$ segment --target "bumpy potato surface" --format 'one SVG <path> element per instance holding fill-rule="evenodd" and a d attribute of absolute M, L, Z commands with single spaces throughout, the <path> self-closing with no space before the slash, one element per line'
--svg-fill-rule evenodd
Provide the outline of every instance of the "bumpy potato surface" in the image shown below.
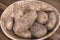
<path fill-rule="evenodd" d="M 37 38 L 40 38 L 46 35 L 48 34 L 46 33 L 50 33 L 47 31 L 52 30 L 53 30 L 54 27 L 55 29 L 55 25 L 57 21 L 56 19 L 56 15 L 55 14 L 57 13 L 54 12 L 55 10 L 52 6 L 46 3 L 41 1 L 36 1 L 38 0 L 34 1 L 29 1 L 25 0 L 27 1 L 18 1 L 12 4 L 6 8 L 6 9 L 1 16 L 1 20 L 3 21 L 5 26 L 7 30 L 12 31 L 13 31 L 13 34 L 15 34 L 20 37 L 25 38 L 32 38 L 33 36 Z M 33 39 L 34 39 L 34 38 L 33 37 Z"/>
<path fill-rule="evenodd" d="M 43 36 L 46 35 L 47 31 L 47 29 L 44 25 L 38 24 L 40 23 L 35 22 L 31 27 L 30 29 L 32 33 L 32 35 L 38 38 Z"/>
<path fill-rule="evenodd" d="M 18 32 L 15 33 L 20 37 L 25 38 L 31 38 L 31 33 L 28 29 L 28 31 L 26 31 L 19 33 L 20 32 L 16 33 Z"/>
<path fill-rule="evenodd" d="M 42 24 L 45 24 L 48 20 L 48 16 L 45 12 L 41 11 L 36 14 L 38 14 L 37 21 Z"/>
<path fill-rule="evenodd" d="M 22 32 L 29 29 L 30 27 L 34 22 L 37 17 L 37 15 L 35 11 L 29 11 L 31 12 L 27 13 L 20 19 L 14 24 L 13 30 L 15 33 L 18 32 Z M 30 21 L 30 19 L 31 19 L 31 20 Z"/>
<path fill-rule="evenodd" d="M 53 12 L 49 14 L 49 19 L 46 25 L 48 28 L 48 30 L 52 30 L 55 26 L 57 19 L 56 21 L 56 16 L 54 12 Z"/>
<path fill-rule="evenodd" d="M 9 17 L 5 18 L 1 20 L 4 21 L 4 25 L 5 25 L 7 30 L 12 30 L 13 24 L 13 18 Z"/>

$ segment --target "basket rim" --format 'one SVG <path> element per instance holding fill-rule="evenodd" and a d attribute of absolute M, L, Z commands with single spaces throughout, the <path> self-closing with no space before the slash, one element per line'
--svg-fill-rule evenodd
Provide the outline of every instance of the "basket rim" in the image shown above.
<path fill-rule="evenodd" d="M 57 25 L 52 32 L 45 36 L 41 38 L 37 39 L 38 40 L 43 40 L 49 37 L 56 32 L 56 31 L 59 27 L 60 23 L 60 21 L 58 21 L 58 24 Z M 4 34 L 11 39 L 16 40 L 18 39 L 14 38 L 7 34 L 3 27 L 2 23 L 3 24 L 2 22 L 1 27 L 1 28 Z M 60 18 L 59 13 L 57 9 L 51 5 L 55 10 L 57 12 L 59 19 L 58 20 L 60 20 Z M 41 1 L 39 2 L 43 2 L 45 3 L 47 2 Z M 21 2 L 20 0 L 19 2 Z M 47 4 L 49 4 L 48 2 Z M 12 5 L 12 4 L 11 3 L 11 5 Z M 9 6 L 8 5 L 8 7 L 9 7 Z"/>

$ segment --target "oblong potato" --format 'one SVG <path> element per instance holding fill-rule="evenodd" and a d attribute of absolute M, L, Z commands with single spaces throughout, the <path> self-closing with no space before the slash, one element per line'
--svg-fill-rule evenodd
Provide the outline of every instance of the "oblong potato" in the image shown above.
<path fill-rule="evenodd" d="M 41 10 L 41 6 L 40 2 L 35 0 L 36 1 L 30 1 L 28 4 L 28 6 L 30 10 L 34 10 L 38 11 Z"/>
<path fill-rule="evenodd" d="M 28 30 L 30 27 L 34 22 L 37 17 L 36 11 L 31 11 L 27 13 L 21 18 L 16 22 L 15 23 L 13 29 L 13 30 L 15 33 L 18 32 L 22 32 Z"/>
<path fill-rule="evenodd" d="M 48 28 L 48 30 L 52 30 L 55 26 L 56 22 L 57 21 L 56 16 L 54 12 L 50 13 L 49 14 L 49 19 L 46 25 Z"/>
<path fill-rule="evenodd" d="M 50 5 L 44 2 L 41 2 L 41 10 L 46 11 L 54 11 L 54 8 Z"/>
<path fill-rule="evenodd" d="M 41 11 L 36 14 L 38 14 L 37 19 L 38 22 L 42 24 L 45 24 L 48 20 L 48 16 L 45 12 Z"/>
<path fill-rule="evenodd" d="M 17 33 L 18 32 L 14 33 L 18 35 L 17 36 L 24 38 L 31 38 L 31 32 L 28 30 L 20 33 L 19 32 Z"/>
<path fill-rule="evenodd" d="M 31 27 L 30 30 L 33 36 L 39 38 L 46 35 L 47 33 L 47 28 L 43 25 L 39 23 L 35 22 Z"/>

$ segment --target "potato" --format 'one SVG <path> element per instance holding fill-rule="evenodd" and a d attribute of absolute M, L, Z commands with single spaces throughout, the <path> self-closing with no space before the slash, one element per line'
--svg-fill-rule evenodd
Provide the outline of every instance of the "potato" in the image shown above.
<path fill-rule="evenodd" d="M 41 4 L 41 10 L 48 11 L 54 11 L 54 8 L 50 5 L 44 2 L 39 3 Z"/>
<path fill-rule="evenodd" d="M 13 24 L 13 18 L 9 17 L 1 19 L 4 21 L 6 28 L 6 29 L 11 30 L 12 30 Z"/>
<path fill-rule="evenodd" d="M 56 16 L 54 12 L 51 12 L 49 15 L 49 19 L 46 25 L 48 28 L 48 30 L 52 30 L 55 26 L 56 22 L 57 21 Z"/>
<path fill-rule="evenodd" d="M 23 16 L 25 14 L 23 12 L 25 8 L 25 5 L 22 5 L 25 3 L 21 4 L 23 3 L 20 4 L 19 2 L 17 2 L 13 4 L 13 12 L 15 13 L 14 18 L 15 22 Z"/>
<path fill-rule="evenodd" d="M 24 15 L 22 11 L 18 11 L 15 15 L 14 18 L 15 22 L 18 20 Z"/>
<path fill-rule="evenodd" d="M 30 1 L 30 3 L 28 3 L 28 6 L 30 10 L 34 10 L 38 11 L 41 10 L 41 6 L 40 2 L 35 0 L 36 1 Z"/>
<path fill-rule="evenodd" d="M 27 13 L 21 18 L 17 21 L 16 21 L 14 25 L 13 30 L 15 33 L 18 32 L 22 32 L 28 30 L 30 27 L 34 22 L 37 17 L 36 11 L 31 11 Z"/>
<path fill-rule="evenodd" d="M 47 28 L 43 25 L 37 22 L 36 22 L 31 26 L 30 30 L 33 36 L 39 38 L 46 35 L 47 33 Z"/>
<path fill-rule="evenodd" d="M 16 32 L 15 34 L 20 37 L 25 38 L 31 38 L 31 32 L 28 30 L 23 32 L 19 33 L 21 32 Z"/>
<path fill-rule="evenodd" d="M 48 16 L 45 12 L 41 11 L 36 14 L 38 14 L 37 21 L 38 22 L 42 24 L 45 24 L 48 20 Z"/>

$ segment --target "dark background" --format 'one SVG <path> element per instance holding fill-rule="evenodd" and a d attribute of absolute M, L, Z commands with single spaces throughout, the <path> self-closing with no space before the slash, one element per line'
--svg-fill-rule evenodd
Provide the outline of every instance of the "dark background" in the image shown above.
<path fill-rule="evenodd" d="M 5 8 L 12 3 L 16 1 L 19 1 L 17 0 L 0 0 L 0 15 L 1 15 Z M 40 0 L 46 2 L 52 5 L 60 12 L 60 0 Z M 60 40 L 60 27 L 52 36 L 45 40 Z M 0 40 L 12 40 L 10 39 L 4 35 L 0 27 Z M 2 3 L 2 4 L 1 5 L 1 3 Z"/>

